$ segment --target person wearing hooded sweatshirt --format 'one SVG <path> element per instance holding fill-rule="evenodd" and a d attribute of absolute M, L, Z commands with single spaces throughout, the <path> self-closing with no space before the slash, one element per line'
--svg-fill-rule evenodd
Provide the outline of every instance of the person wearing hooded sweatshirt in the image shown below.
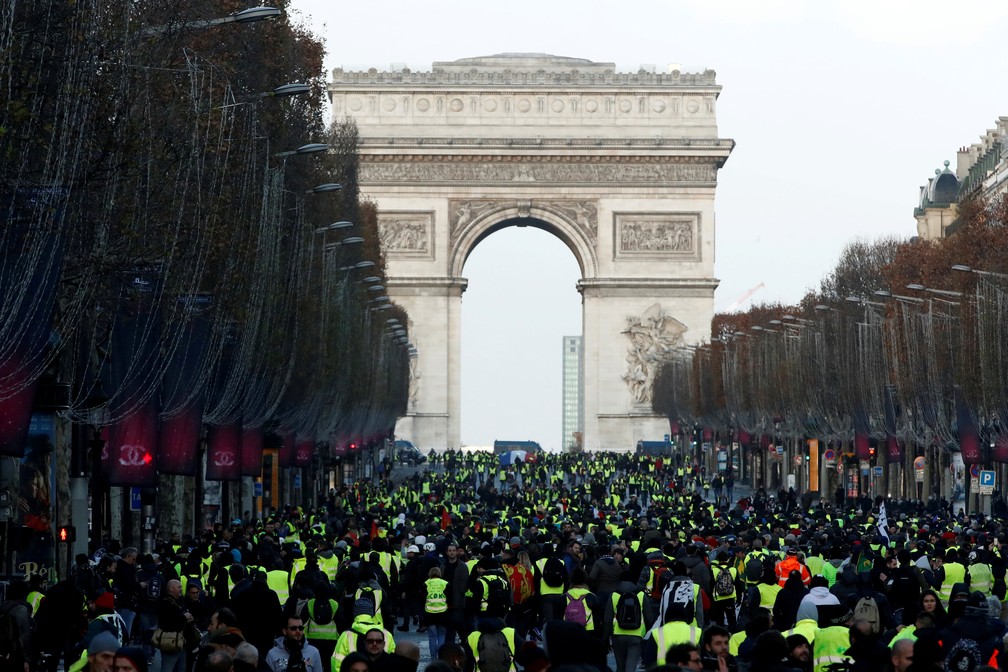
<path fill-rule="evenodd" d="M 273 647 L 267 654 L 265 660 L 266 667 L 273 672 L 284 672 L 292 668 L 292 662 L 296 660 L 304 661 L 304 672 L 325 672 L 318 649 L 306 641 L 304 637 L 304 625 L 300 616 L 288 616 L 284 627 L 282 636 L 277 638 Z"/>
<path fill-rule="evenodd" d="M 801 600 L 796 616 L 796 622 L 809 619 L 816 620 L 818 616 L 818 606 L 831 604 L 839 606 L 840 602 L 836 595 L 832 594 L 829 589 L 827 580 L 824 576 L 816 575 L 811 580 L 809 593 Z"/>

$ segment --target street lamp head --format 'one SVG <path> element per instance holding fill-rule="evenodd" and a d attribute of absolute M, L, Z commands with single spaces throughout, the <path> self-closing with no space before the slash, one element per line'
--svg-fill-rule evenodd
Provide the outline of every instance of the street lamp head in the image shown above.
<path fill-rule="evenodd" d="M 318 234 L 330 231 L 344 230 L 353 227 L 353 223 L 346 221 L 340 221 L 321 227 L 320 227 L 315 230 Z"/>
<path fill-rule="evenodd" d="M 779 325 L 783 324 L 781 320 L 779 319 L 773 319 L 769 321 L 769 324 L 774 325 Z"/>
<path fill-rule="evenodd" d="M 822 312 L 822 311 L 826 311 L 830 310 L 830 306 L 829 306 L 825 304 L 817 304 L 814 306 L 814 310 Z"/>
<path fill-rule="evenodd" d="M 874 295 L 882 297 L 890 297 L 892 296 L 891 292 L 890 292 L 886 290 L 879 289 L 874 291 Z"/>
<path fill-rule="evenodd" d="M 335 183 L 325 183 L 316 186 L 306 192 L 312 194 L 324 193 L 338 191 L 342 189 L 342 185 Z"/>
<path fill-rule="evenodd" d="M 375 285 L 370 286 L 366 289 L 369 291 L 384 291 L 385 287 L 381 284 L 377 284 Z"/>
<path fill-rule="evenodd" d="M 973 268 L 967 265 L 963 264 L 955 264 L 951 266 L 951 270 L 963 272 L 973 272 Z"/>
<path fill-rule="evenodd" d="M 309 154 L 325 152 L 330 149 L 329 145 L 322 143 L 310 143 L 298 147 L 296 151 L 297 154 Z"/>
<path fill-rule="evenodd" d="M 310 89 L 309 85 L 304 83 L 290 83 L 276 87 L 272 91 L 261 94 L 262 97 L 279 97 L 297 95 L 308 93 Z"/>
<path fill-rule="evenodd" d="M 359 236 L 350 236 L 340 241 L 340 244 L 346 245 L 349 244 L 360 244 L 364 242 L 364 238 Z"/>
<path fill-rule="evenodd" d="M 365 260 L 355 263 L 354 267 L 358 269 L 371 268 L 375 266 L 375 262 L 370 260 Z"/>
<path fill-rule="evenodd" d="M 277 17 L 283 14 L 281 10 L 273 7 L 261 6 L 240 11 L 232 15 L 234 22 L 239 23 L 249 23 Z"/>
<path fill-rule="evenodd" d="M 925 286 L 919 283 L 911 283 L 906 285 L 906 288 L 917 291 L 922 291 L 927 290 Z"/>
<path fill-rule="evenodd" d="M 360 282 L 362 284 L 372 284 L 381 282 L 381 278 L 377 276 L 368 276 L 361 279 Z"/>

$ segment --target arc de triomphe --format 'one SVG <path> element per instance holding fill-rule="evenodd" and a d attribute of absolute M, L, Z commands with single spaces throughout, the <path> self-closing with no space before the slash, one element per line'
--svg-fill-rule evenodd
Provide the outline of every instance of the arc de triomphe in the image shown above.
<path fill-rule="evenodd" d="M 360 129 L 361 192 L 378 203 L 380 235 L 387 256 L 389 296 L 410 313 L 410 337 L 418 349 L 407 417 L 399 421 L 396 434 L 423 449 L 460 446 L 460 314 L 467 281 L 461 276 L 466 259 L 483 238 L 506 226 L 534 226 L 555 234 L 571 249 L 580 267 L 584 338 L 584 448 L 631 449 L 639 439 L 658 440 L 668 432 L 668 422 L 650 412 L 650 381 L 663 352 L 709 336 L 714 290 L 714 200 L 718 169 L 725 163 L 735 143 L 717 136 L 716 101 L 720 90 L 713 73 L 617 73 L 614 64 L 536 54 L 506 54 L 434 64 L 430 72 L 334 70 L 329 90 L 335 117 L 352 116 Z"/>

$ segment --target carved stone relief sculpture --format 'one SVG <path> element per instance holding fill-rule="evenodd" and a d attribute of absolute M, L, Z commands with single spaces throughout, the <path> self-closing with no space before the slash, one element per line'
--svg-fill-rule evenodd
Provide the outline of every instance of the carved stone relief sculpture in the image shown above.
<path fill-rule="evenodd" d="M 379 215 L 378 229 L 380 243 L 383 250 L 386 254 L 427 255 L 431 254 L 431 231 L 433 217 L 432 213 L 401 213 L 389 212 Z"/>
<path fill-rule="evenodd" d="M 652 397 L 652 383 L 662 360 L 674 349 L 685 344 L 683 337 L 687 330 L 686 325 L 662 311 L 660 305 L 655 303 L 639 316 L 627 316 L 627 327 L 622 332 L 630 341 L 626 358 L 627 370 L 622 379 L 628 387 L 633 403 L 637 405 L 649 405 Z"/>
<path fill-rule="evenodd" d="M 695 213 L 616 213 L 615 218 L 614 246 L 617 256 L 648 258 L 667 257 L 681 260 L 700 259 L 700 228 L 699 215 Z"/>

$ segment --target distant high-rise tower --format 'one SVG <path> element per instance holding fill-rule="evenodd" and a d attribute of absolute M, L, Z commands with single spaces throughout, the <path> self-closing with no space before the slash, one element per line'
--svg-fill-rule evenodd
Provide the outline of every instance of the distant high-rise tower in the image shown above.
<path fill-rule="evenodd" d="M 563 341 L 563 380 L 562 403 L 562 435 L 561 450 L 581 449 L 582 444 L 584 417 L 584 391 L 583 340 L 582 336 L 564 336 Z"/>

